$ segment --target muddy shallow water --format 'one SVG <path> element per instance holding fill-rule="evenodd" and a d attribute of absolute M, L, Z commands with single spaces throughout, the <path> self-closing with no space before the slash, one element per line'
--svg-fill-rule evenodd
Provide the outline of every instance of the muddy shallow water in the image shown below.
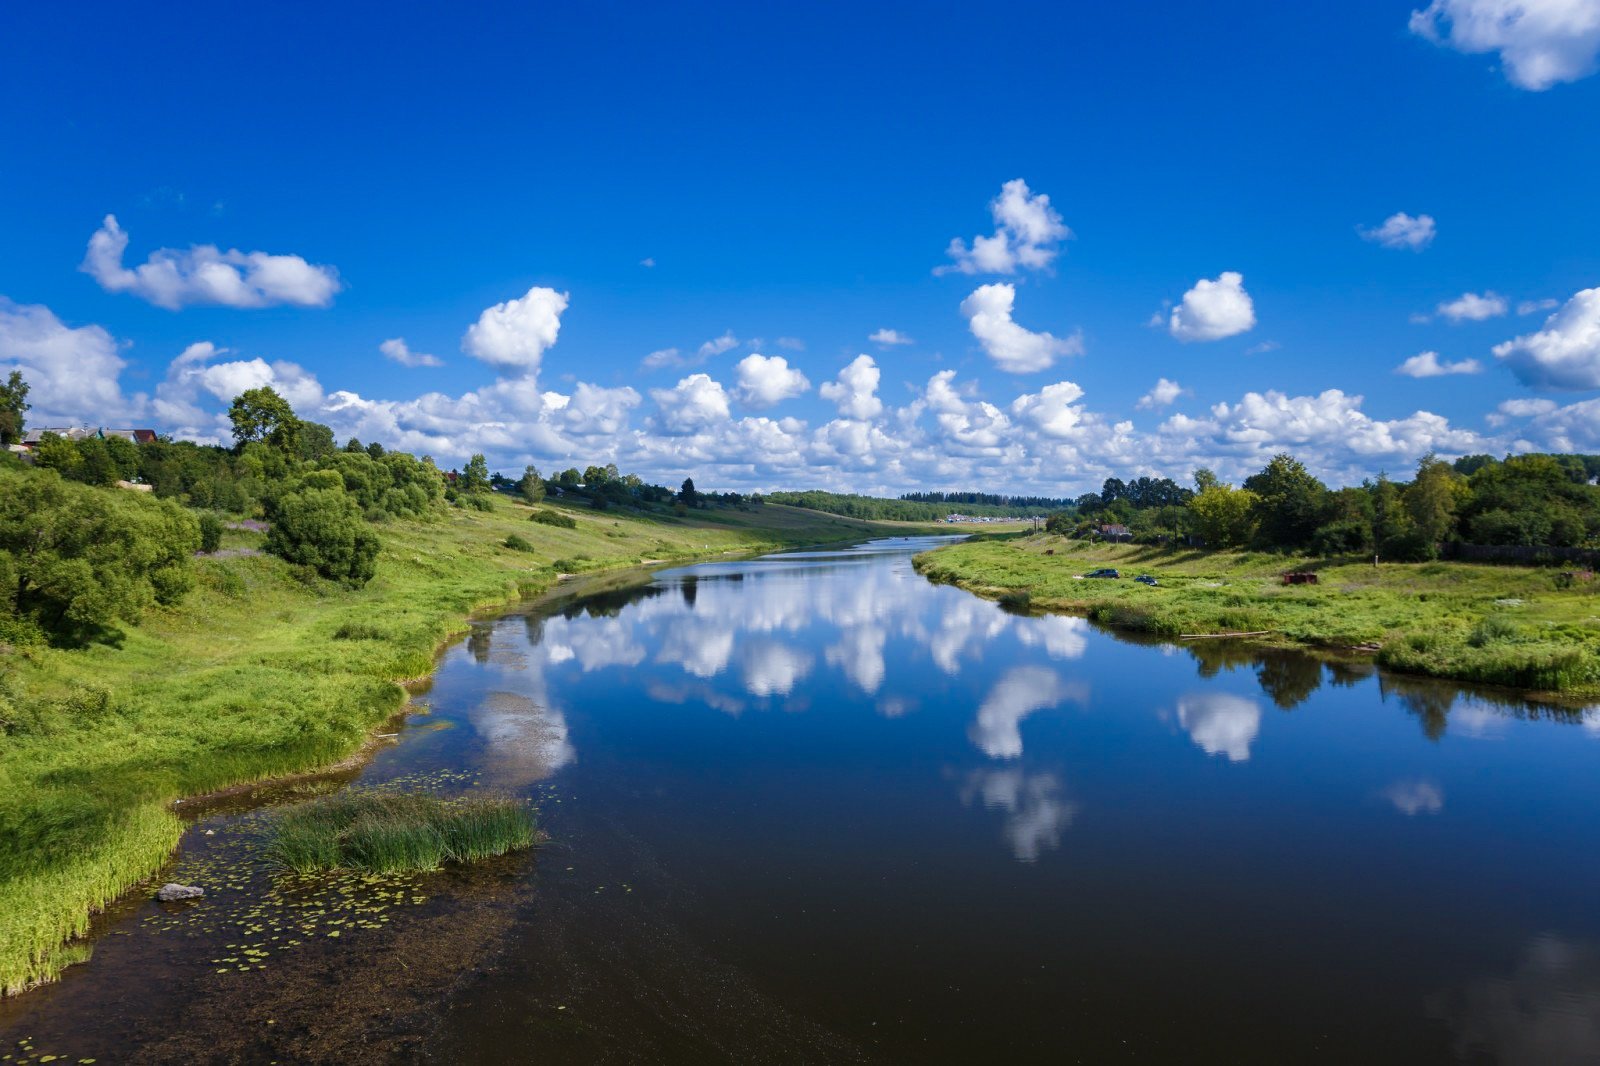
<path fill-rule="evenodd" d="M 1211 642 L 1193 648 L 1124 640 L 1072 617 L 1026 617 L 915 575 L 909 557 L 928 542 L 906 540 L 666 570 L 629 587 L 578 586 L 560 599 L 481 623 L 445 655 L 417 714 L 360 770 L 195 806 L 181 852 L 159 878 L 205 884 L 205 901 L 163 906 L 135 893 L 97 921 L 93 958 L 53 986 L 0 1005 L 0 1055 L 60 1061 L 815 1062 L 884 1061 L 1600 1061 L 1600 716 L 1380 676 L 1369 667 Z M 509 790 L 535 799 L 550 842 L 536 852 L 425 876 L 282 880 L 262 852 L 271 808 L 352 779 L 360 787 Z"/>

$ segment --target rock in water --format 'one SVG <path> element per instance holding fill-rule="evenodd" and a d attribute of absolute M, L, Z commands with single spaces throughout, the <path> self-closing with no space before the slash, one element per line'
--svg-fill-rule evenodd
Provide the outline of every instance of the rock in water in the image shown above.
<path fill-rule="evenodd" d="M 197 886 L 189 886 L 172 883 L 162 885 L 155 897 L 162 902 L 170 902 L 204 897 L 204 888 Z"/>

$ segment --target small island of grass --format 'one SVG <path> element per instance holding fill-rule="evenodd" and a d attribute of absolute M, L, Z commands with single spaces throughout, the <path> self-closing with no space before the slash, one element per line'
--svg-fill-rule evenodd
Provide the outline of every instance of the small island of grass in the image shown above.
<path fill-rule="evenodd" d="M 447 863 L 467 863 L 534 846 L 539 837 L 534 812 L 526 802 L 503 796 L 478 796 L 450 799 L 432 795 L 356 790 L 316 799 L 287 809 L 276 820 L 271 846 L 272 857 L 286 869 L 302 875 L 345 869 L 384 874 L 435 870 Z"/>

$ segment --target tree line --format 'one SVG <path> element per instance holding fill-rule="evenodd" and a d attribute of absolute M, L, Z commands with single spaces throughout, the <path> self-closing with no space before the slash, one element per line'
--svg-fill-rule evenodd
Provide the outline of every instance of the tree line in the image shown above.
<path fill-rule="evenodd" d="M 1374 555 L 1399 562 L 1435 559 L 1455 544 L 1544 548 L 1600 548 L 1600 455 L 1528 454 L 1498 458 L 1476 454 L 1449 462 L 1430 454 L 1422 459 L 1409 483 L 1383 477 L 1332 490 L 1291 455 L 1281 453 L 1237 487 L 1223 483 L 1209 469 L 1196 470 L 1192 491 L 1167 479 L 1107 480 L 1101 493 L 1080 496 L 1072 509 L 1054 513 L 1046 523 L 1049 531 L 1076 536 L 1095 536 L 1108 524 L 1124 525 L 1137 542 L 1188 540 L 1213 548 L 1249 548 L 1325 555 Z"/>

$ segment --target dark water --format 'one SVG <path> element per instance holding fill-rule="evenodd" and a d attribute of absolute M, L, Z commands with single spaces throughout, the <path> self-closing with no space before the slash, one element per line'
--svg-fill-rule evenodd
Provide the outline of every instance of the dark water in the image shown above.
<path fill-rule="evenodd" d="M 1024 617 L 914 574 L 909 559 L 928 542 L 905 541 L 663 571 L 652 580 L 484 623 L 444 658 L 421 716 L 361 774 L 365 783 L 439 776 L 536 796 L 550 845 L 485 870 L 432 875 L 406 891 L 429 898 L 383 931 L 365 930 L 265 971 L 203 981 L 215 937 L 195 917 L 110 919 L 93 962 L 0 1016 L 0 1029 L 72 1055 L 141 1048 L 147 1058 L 414 1059 L 448 1062 L 731 1061 L 1595 1062 L 1600 1048 L 1600 716 L 1379 676 L 1371 668 L 1205 642 L 1183 647 L 1126 641 L 1070 617 Z M 224 810 L 202 816 L 185 849 L 243 855 L 250 816 Z M 355 992 L 392 984 L 380 1008 Z"/>

